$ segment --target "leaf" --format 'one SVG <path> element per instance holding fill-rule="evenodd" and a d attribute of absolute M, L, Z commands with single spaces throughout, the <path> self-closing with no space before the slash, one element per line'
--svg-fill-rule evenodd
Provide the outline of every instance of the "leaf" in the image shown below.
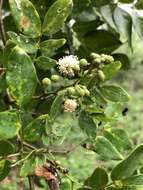
<path fill-rule="evenodd" d="M 24 129 L 24 139 L 28 141 L 35 142 L 33 141 L 38 141 L 41 137 L 44 131 L 46 126 L 50 127 L 48 126 L 50 125 L 49 122 L 49 117 L 46 113 L 45 115 L 42 115 L 35 119 L 27 125 Z"/>
<path fill-rule="evenodd" d="M 142 40 L 143 37 L 143 18 L 142 13 L 141 15 L 139 11 L 133 11 L 132 15 L 134 28 L 138 35 Z"/>
<path fill-rule="evenodd" d="M 0 143 L 0 156 L 6 156 L 11 154 L 14 153 L 15 149 L 14 145 L 8 141 L 1 140 Z"/>
<path fill-rule="evenodd" d="M 135 4 L 135 8 L 139 10 L 142 10 L 143 8 L 143 0 L 137 0 L 137 2 Z"/>
<path fill-rule="evenodd" d="M 116 61 L 108 65 L 105 65 L 103 68 L 103 72 L 105 76 L 105 79 L 108 80 L 113 78 L 120 69 L 121 67 L 121 62 L 120 61 Z"/>
<path fill-rule="evenodd" d="M 131 154 L 125 159 L 116 166 L 113 169 L 111 173 L 111 176 L 112 180 L 118 180 L 126 178 L 131 176 L 138 167 L 139 167 L 140 161 L 142 159 L 143 151 L 143 145 L 141 145 L 139 146 L 131 152 Z"/>
<path fill-rule="evenodd" d="M 117 6 L 114 10 L 113 16 L 115 24 L 120 35 L 120 41 L 121 39 L 122 43 L 125 43 L 127 40 L 129 44 L 131 44 L 132 28 L 132 20 L 130 14 L 128 12 Z"/>
<path fill-rule="evenodd" d="M 114 102 L 125 102 L 129 101 L 131 97 L 130 96 L 126 91 L 119 86 L 111 85 L 105 85 L 101 87 L 100 90 L 102 94 L 106 99 L 111 101 Z"/>
<path fill-rule="evenodd" d="M 36 42 L 32 39 L 28 37 L 21 34 L 19 35 L 14 32 L 10 31 L 8 32 L 7 33 L 9 37 L 10 37 L 12 42 L 17 45 L 25 51 L 25 52 L 30 53 L 36 53 L 38 49 L 38 44 L 36 44 Z"/>
<path fill-rule="evenodd" d="M 96 133 L 97 129 L 96 125 L 93 120 L 92 117 L 87 113 L 88 112 L 82 111 L 79 116 L 79 125 L 82 130 L 90 137 L 96 138 L 94 137 L 96 137 Z"/>
<path fill-rule="evenodd" d="M 122 185 L 125 186 L 131 186 L 135 185 L 135 186 L 139 185 L 143 185 L 143 175 L 135 175 L 128 178 L 124 179 L 121 180 Z"/>
<path fill-rule="evenodd" d="M 114 1 L 110 0 L 99 0 L 101 1 L 92 0 L 93 5 L 98 7 L 103 6 L 112 2 Z"/>
<path fill-rule="evenodd" d="M 121 155 L 113 144 L 111 144 L 111 142 L 109 140 L 102 136 L 98 136 L 96 139 L 94 146 L 94 151 L 100 155 L 103 159 L 108 160 L 106 159 L 118 160 L 123 159 L 122 155 Z"/>
<path fill-rule="evenodd" d="M 124 186 L 122 187 L 109 187 L 105 190 L 143 190 L 143 186 Z"/>
<path fill-rule="evenodd" d="M 87 48 L 89 52 L 105 53 L 109 54 L 110 53 L 117 48 L 121 44 L 117 37 L 110 32 L 109 31 L 101 30 L 95 30 L 97 31 L 87 33 L 84 37 L 84 39 L 82 39 L 82 43 L 86 45 L 86 49 Z"/>
<path fill-rule="evenodd" d="M 119 2 L 124 3 L 131 3 L 135 0 L 119 0 Z"/>
<path fill-rule="evenodd" d="M 1 160 L 0 163 L 0 181 L 1 181 L 5 178 L 6 178 L 10 171 L 10 164 L 11 166 L 10 161 L 6 160 Z"/>
<path fill-rule="evenodd" d="M 20 175 L 21 177 L 25 177 L 29 175 L 32 175 L 34 172 L 36 167 L 36 163 L 35 158 L 33 155 L 31 156 L 27 159 L 25 160 L 22 166 L 20 171 Z"/>
<path fill-rule="evenodd" d="M 52 59 L 48 57 L 42 56 L 41 56 L 37 58 L 36 62 L 36 66 L 40 69 L 44 70 L 45 71 L 49 70 L 55 67 L 56 63 L 57 63 L 56 60 Z"/>
<path fill-rule="evenodd" d="M 84 186 L 87 186 L 97 190 L 99 190 L 103 188 L 107 185 L 108 181 L 108 175 L 105 169 L 103 168 L 99 168 L 99 167 L 95 169 L 95 170 L 89 178 L 85 181 Z"/>
<path fill-rule="evenodd" d="M 57 0 L 56 2 L 52 4 L 52 5 L 48 10 L 44 19 L 43 25 L 42 29 L 43 27 L 43 33 L 47 35 L 50 35 L 55 33 L 59 31 L 62 27 L 67 18 L 70 13 L 72 9 L 72 4 L 73 6 L 72 0 Z"/>
<path fill-rule="evenodd" d="M 37 11 L 36 10 L 33 4 L 28 0 L 9 0 L 9 2 L 12 14 L 16 24 L 19 30 L 25 34 L 31 37 L 32 38 L 36 38 L 40 36 L 41 34 L 41 23 L 40 18 Z"/>
<path fill-rule="evenodd" d="M 36 71 L 31 59 L 30 58 L 23 50 L 17 47 L 15 47 L 12 51 L 9 57 L 9 60 L 7 66 L 6 80 L 11 94 L 16 101 L 20 106 L 26 105 L 31 99 L 35 91 L 37 83 L 37 80 Z"/>
<path fill-rule="evenodd" d="M 16 113 L 11 113 L 13 112 L 4 111 L 6 112 L 0 112 L 0 139 L 2 140 L 11 139 L 17 135 L 19 130 L 21 126 L 20 124 Z"/>
<path fill-rule="evenodd" d="M 133 145 L 128 135 L 124 129 L 112 128 L 108 128 L 110 129 L 106 129 L 104 132 L 104 137 L 106 137 L 117 149 L 119 151 L 131 149 Z"/>
<path fill-rule="evenodd" d="M 53 56 L 58 48 L 62 47 L 66 42 L 67 41 L 63 38 L 61 39 L 52 39 L 44 41 L 40 44 L 40 49 L 42 53 L 42 55 L 49 57 Z"/>
<path fill-rule="evenodd" d="M 50 115 L 53 120 L 57 117 L 63 112 L 63 108 L 64 94 L 66 92 L 63 91 L 59 93 L 58 93 L 57 97 L 55 99 L 52 104 L 50 112 Z"/>

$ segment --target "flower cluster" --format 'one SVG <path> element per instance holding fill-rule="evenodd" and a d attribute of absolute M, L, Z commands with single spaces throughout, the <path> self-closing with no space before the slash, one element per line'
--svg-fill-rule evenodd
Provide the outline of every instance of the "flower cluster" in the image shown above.
<path fill-rule="evenodd" d="M 64 56 L 63 58 L 59 59 L 58 64 L 57 62 L 59 69 L 60 73 L 66 76 L 72 77 L 76 75 L 74 74 L 80 70 L 79 61 L 77 56 L 70 55 L 68 56 Z"/>
<path fill-rule="evenodd" d="M 72 99 L 66 99 L 64 103 L 64 111 L 67 112 L 74 112 L 78 106 L 78 104 L 76 100 Z"/>

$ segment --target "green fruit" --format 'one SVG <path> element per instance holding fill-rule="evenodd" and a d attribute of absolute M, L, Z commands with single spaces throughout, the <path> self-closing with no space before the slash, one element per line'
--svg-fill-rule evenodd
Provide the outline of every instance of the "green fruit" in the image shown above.
<path fill-rule="evenodd" d="M 81 59 L 80 62 L 81 67 L 82 66 L 86 66 L 89 65 L 89 64 L 86 59 Z"/>
<path fill-rule="evenodd" d="M 51 78 L 51 80 L 55 82 L 59 81 L 60 77 L 59 75 L 52 75 Z"/>
<path fill-rule="evenodd" d="M 44 79 L 43 77 L 42 84 L 45 86 L 51 85 L 51 80 L 49 78 L 45 77 Z"/>
<path fill-rule="evenodd" d="M 99 80 L 99 81 L 104 82 L 105 80 L 105 76 L 102 70 L 100 70 L 97 72 L 97 76 Z"/>
<path fill-rule="evenodd" d="M 77 92 L 80 96 L 84 96 L 85 94 L 85 90 L 83 89 L 78 85 L 76 85 L 75 88 Z"/>

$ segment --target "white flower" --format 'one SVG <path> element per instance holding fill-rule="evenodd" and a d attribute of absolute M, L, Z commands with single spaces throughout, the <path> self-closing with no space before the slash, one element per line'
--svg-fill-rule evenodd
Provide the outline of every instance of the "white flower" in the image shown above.
<path fill-rule="evenodd" d="M 73 55 L 68 55 L 70 56 L 64 56 L 63 58 L 59 59 L 59 60 L 57 64 L 58 64 L 60 73 L 67 76 L 71 77 L 75 76 L 75 72 L 79 71 L 80 69 L 78 57 Z"/>
<path fill-rule="evenodd" d="M 74 112 L 76 109 L 78 105 L 77 101 L 72 99 L 66 99 L 64 103 L 64 111 L 67 112 Z"/>

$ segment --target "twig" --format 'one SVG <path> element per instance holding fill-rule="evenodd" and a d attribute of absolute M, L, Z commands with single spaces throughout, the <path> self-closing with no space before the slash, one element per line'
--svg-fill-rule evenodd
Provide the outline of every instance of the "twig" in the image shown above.
<path fill-rule="evenodd" d="M 6 43 L 6 37 L 5 33 L 3 20 L 2 16 L 2 12 L 3 0 L 0 0 L 0 32 L 3 44 L 4 46 Z"/>
<path fill-rule="evenodd" d="M 35 190 L 33 179 L 33 177 L 32 176 L 28 176 L 29 186 L 29 190 Z"/>
<path fill-rule="evenodd" d="M 74 55 L 73 41 L 73 36 L 72 38 L 73 33 L 72 29 L 70 25 L 70 20 L 67 24 L 66 22 L 66 29 L 67 37 L 67 41 L 69 46 L 69 50 L 70 54 Z"/>

